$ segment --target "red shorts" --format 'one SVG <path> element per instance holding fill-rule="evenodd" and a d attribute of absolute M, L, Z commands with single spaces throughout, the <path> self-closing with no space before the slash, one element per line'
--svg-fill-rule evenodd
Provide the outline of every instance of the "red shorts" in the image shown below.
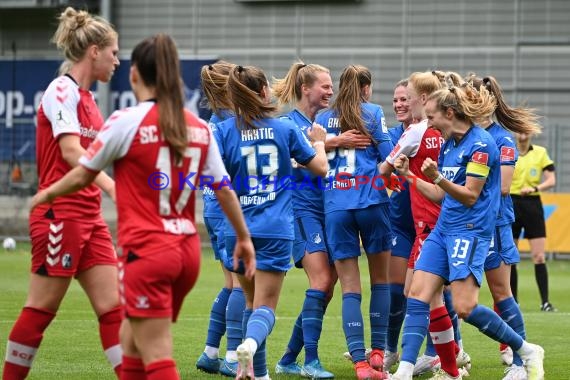
<path fill-rule="evenodd" d="M 109 229 L 102 217 L 78 220 L 49 219 L 42 215 L 31 215 L 29 222 L 32 247 L 32 263 L 31 272 L 39 274 L 56 277 L 72 277 L 96 265 L 117 265 L 117 259 Z"/>
<path fill-rule="evenodd" d="M 119 271 L 121 302 L 124 306 L 127 317 L 146 318 L 160 318 L 171 317 L 172 321 L 176 321 L 184 299 L 196 282 L 199 272 L 201 255 L 199 235 L 195 234 L 187 237 L 175 246 L 169 246 L 162 251 L 146 252 L 137 256 L 136 252 L 123 246 L 119 266 Z"/>
<path fill-rule="evenodd" d="M 431 231 L 434 227 L 427 226 L 422 229 L 416 228 L 416 236 L 413 244 L 408 262 L 408 269 L 415 269 L 415 264 L 419 258 L 424 241 L 426 240 Z"/>

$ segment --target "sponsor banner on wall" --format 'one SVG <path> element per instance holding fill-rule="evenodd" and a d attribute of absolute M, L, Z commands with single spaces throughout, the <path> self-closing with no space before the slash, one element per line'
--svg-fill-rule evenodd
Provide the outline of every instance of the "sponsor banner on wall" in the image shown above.
<path fill-rule="evenodd" d="M 35 161 L 35 117 L 43 92 L 56 76 L 61 60 L 21 60 L 0 60 L 0 137 L 0 161 L 15 159 L 21 161 Z M 200 102 L 202 95 L 200 88 L 200 70 L 203 65 L 214 63 L 216 59 L 181 59 L 181 68 L 186 99 L 186 107 L 198 114 L 203 118 L 208 119 L 210 114 L 208 110 L 200 107 Z M 135 96 L 130 89 L 129 78 L 130 65 L 129 60 L 121 60 L 121 64 L 114 74 L 111 83 L 111 110 L 128 107 L 136 104 Z"/>

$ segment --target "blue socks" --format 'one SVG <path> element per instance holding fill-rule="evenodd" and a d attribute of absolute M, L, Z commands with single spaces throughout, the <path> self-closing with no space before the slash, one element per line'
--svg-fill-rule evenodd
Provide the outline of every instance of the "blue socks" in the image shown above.
<path fill-rule="evenodd" d="M 430 308 L 429 304 L 413 298 L 409 298 L 407 301 L 407 307 L 403 330 L 402 343 L 403 352 L 400 360 L 413 364 L 415 364 L 422 344 L 424 339 L 428 333 L 428 328 L 430 320 Z"/>
<path fill-rule="evenodd" d="M 271 332 L 274 326 L 275 322 L 275 315 L 272 309 L 266 306 L 262 306 L 252 312 L 247 323 L 247 328 L 245 338 L 250 338 L 256 341 L 259 348 Z"/>
<path fill-rule="evenodd" d="M 275 315 L 272 309 L 266 306 L 262 306 L 250 313 L 247 312 L 252 309 L 247 309 L 244 313 L 244 322 L 246 318 L 246 313 L 248 318 L 245 338 L 250 338 L 256 341 L 258 348 L 253 357 L 253 364 L 255 376 L 260 377 L 267 375 L 266 354 L 266 339 L 273 329 L 275 322 Z"/>
<path fill-rule="evenodd" d="M 206 341 L 207 346 L 219 348 L 222 336 L 226 333 L 226 308 L 231 291 L 231 289 L 226 288 L 222 288 L 213 303 L 210 315 L 210 319 Z"/>
<path fill-rule="evenodd" d="M 326 293 L 322 291 L 313 289 L 307 289 L 302 311 L 302 327 L 303 341 L 305 348 L 305 363 L 307 364 L 318 358 L 318 342 L 320 338 L 322 329 L 323 318 L 325 310 L 326 297 Z"/>
<path fill-rule="evenodd" d="M 496 304 L 498 310 L 502 319 L 520 336 L 524 339 L 526 339 L 526 335 L 524 321 L 523 316 L 520 310 L 519 306 L 513 297 L 511 297 Z M 513 350 L 513 364 L 519 366 L 524 365 L 520 356 L 517 352 Z"/>
<path fill-rule="evenodd" d="M 397 352 L 398 348 L 398 341 L 402 325 L 404 320 L 406 308 L 407 300 L 404 294 L 404 284 L 390 284 L 390 311 L 386 346 L 388 351 L 393 352 Z"/>
<path fill-rule="evenodd" d="M 390 310 L 390 284 L 375 284 L 371 286 L 371 294 L 369 312 L 371 335 L 371 347 L 374 349 L 378 349 L 385 350 Z"/>
<path fill-rule="evenodd" d="M 478 328 L 484 334 L 498 342 L 503 342 L 508 345 L 513 349 L 513 352 L 519 350 L 523 343 L 523 338 L 519 335 L 508 325 L 492 310 L 482 305 L 476 305 L 469 316 L 464 320 L 467 322 Z"/>
<path fill-rule="evenodd" d="M 352 357 L 352 361 L 355 363 L 360 362 L 365 360 L 364 332 L 363 323 L 363 319 L 361 311 L 361 295 L 356 293 L 348 293 L 343 294 L 342 307 L 342 315 L 343 327 L 348 349 Z"/>
<path fill-rule="evenodd" d="M 241 288 L 234 288 L 229 297 L 226 310 L 226 327 L 227 349 L 229 351 L 235 351 L 243 339 L 243 332 L 242 327 L 243 315 L 245 307 L 245 299 L 243 291 Z"/>
<path fill-rule="evenodd" d="M 284 365 L 288 365 L 295 362 L 304 344 L 303 340 L 302 315 L 302 311 L 295 322 L 293 329 L 292 334 L 288 343 L 286 352 L 280 360 L 278 364 Z"/>

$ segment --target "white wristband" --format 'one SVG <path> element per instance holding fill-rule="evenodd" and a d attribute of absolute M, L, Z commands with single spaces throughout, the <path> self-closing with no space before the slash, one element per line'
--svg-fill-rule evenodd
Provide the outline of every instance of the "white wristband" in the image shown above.
<path fill-rule="evenodd" d="M 316 141 L 312 143 L 312 146 L 315 147 L 319 145 L 322 145 L 323 147 L 325 146 L 325 142 L 321 141 Z"/>
<path fill-rule="evenodd" d="M 438 185 L 444 178 L 442 174 L 438 172 L 438 176 L 433 181 L 434 184 Z"/>

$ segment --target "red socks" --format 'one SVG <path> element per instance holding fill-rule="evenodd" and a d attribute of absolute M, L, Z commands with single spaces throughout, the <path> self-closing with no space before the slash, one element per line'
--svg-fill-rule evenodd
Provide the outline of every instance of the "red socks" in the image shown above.
<path fill-rule="evenodd" d="M 116 307 L 99 317 L 99 333 L 105 355 L 112 366 L 118 378 L 121 376 L 121 364 L 122 350 L 120 346 L 119 335 L 119 331 L 122 319 L 122 311 L 121 307 Z"/>
<path fill-rule="evenodd" d="M 450 317 L 445 306 L 438 307 L 430 312 L 430 319 L 429 332 L 437 353 L 440 357 L 442 369 L 446 371 L 450 375 L 455 377 L 459 376 L 456 360 L 456 344 L 454 340 L 454 332 Z"/>
<path fill-rule="evenodd" d="M 176 368 L 176 364 L 174 360 L 170 359 L 163 359 L 151 363 L 146 366 L 146 370 L 147 380 L 179 380 L 180 378 Z"/>
<path fill-rule="evenodd" d="M 2 380 L 20 380 L 26 377 L 30 369 L 38 348 L 43 338 L 43 333 L 55 316 L 54 312 L 28 307 L 24 307 L 9 336 Z"/>
<path fill-rule="evenodd" d="M 125 356 L 123 354 L 122 361 L 120 377 L 120 380 L 145 380 L 147 379 L 144 365 L 142 359 Z"/>

